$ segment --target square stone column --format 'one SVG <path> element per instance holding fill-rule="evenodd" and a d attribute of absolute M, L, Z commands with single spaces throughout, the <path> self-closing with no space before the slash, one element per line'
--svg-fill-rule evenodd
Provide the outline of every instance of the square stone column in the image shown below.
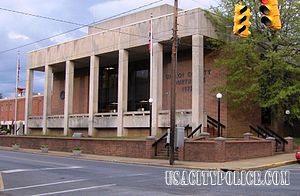
<path fill-rule="evenodd" d="M 51 99 L 53 80 L 53 71 L 51 66 L 47 65 L 45 67 L 45 74 L 44 89 L 44 93 L 43 110 L 43 135 L 45 135 L 48 133 L 47 124 L 48 115 L 50 114 L 51 110 Z"/>
<path fill-rule="evenodd" d="M 155 155 L 155 150 L 153 146 L 152 146 L 155 142 L 156 140 L 154 136 L 148 136 L 146 139 L 146 152 L 145 157 L 150 159 L 154 157 Z"/>
<path fill-rule="evenodd" d="M 275 154 L 276 150 L 276 142 L 274 137 L 267 137 L 266 140 L 271 141 L 271 150 L 270 155 L 273 156 Z"/>
<path fill-rule="evenodd" d="M 160 131 L 159 132 L 158 121 L 159 113 L 162 109 L 162 105 L 163 87 L 163 45 L 159 43 L 154 43 L 153 46 L 153 67 L 152 72 L 150 75 L 151 80 L 150 87 L 152 94 L 149 96 L 153 98 L 152 109 L 152 136 L 156 136 Z"/>
<path fill-rule="evenodd" d="M 215 143 L 215 161 L 218 162 L 225 162 L 226 160 L 226 149 L 225 147 L 226 143 L 226 139 L 222 137 L 218 137 L 214 139 Z"/>
<path fill-rule="evenodd" d="M 64 134 L 66 137 L 69 133 L 69 115 L 72 114 L 73 104 L 73 97 L 74 79 L 74 62 L 70 61 L 68 61 L 66 62 L 65 81 L 65 90 L 64 109 Z"/>
<path fill-rule="evenodd" d="M 288 144 L 284 144 L 284 152 L 290 153 L 293 152 L 294 142 L 293 143 L 293 138 L 291 137 L 286 137 L 283 139 L 287 140 Z"/>
<path fill-rule="evenodd" d="M 94 116 L 98 111 L 98 99 L 99 79 L 99 57 L 94 55 L 90 57 L 90 69 L 89 96 L 89 120 L 88 135 L 91 136 L 95 136 L 94 123 Z"/>
<path fill-rule="evenodd" d="M 206 123 L 204 124 L 204 39 L 202 35 L 193 35 L 192 38 L 192 92 L 192 128 L 193 130 L 202 123 L 202 130 L 204 130 L 204 126 L 206 125 Z"/>
<path fill-rule="evenodd" d="M 32 97 L 33 87 L 34 71 L 32 69 L 28 69 L 27 71 L 26 90 L 25 110 L 25 135 L 30 134 L 30 130 L 28 125 L 29 119 L 29 118 L 32 114 Z"/>
<path fill-rule="evenodd" d="M 129 57 L 128 53 L 129 52 L 124 49 L 120 49 L 122 50 L 119 50 L 119 58 L 118 85 L 118 117 L 117 136 L 126 136 L 127 134 L 123 127 L 123 120 L 124 112 L 128 111 L 127 110 L 128 92 L 128 57 Z"/>

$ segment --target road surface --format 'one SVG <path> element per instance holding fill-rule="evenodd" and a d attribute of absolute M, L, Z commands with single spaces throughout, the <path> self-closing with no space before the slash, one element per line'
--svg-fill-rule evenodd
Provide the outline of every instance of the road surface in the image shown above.
<path fill-rule="evenodd" d="M 174 169 L 159 167 L 140 165 L 116 163 L 102 161 L 86 160 L 78 159 L 74 158 L 50 156 L 45 154 L 38 154 L 8 151 L 4 151 L 0 150 L 0 170 L 3 180 L 4 186 L 4 190 L 0 191 L 0 195 L 14 196 L 35 195 L 82 195 L 86 196 L 93 195 L 160 195 L 223 195 L 273 195 L 300 195 L 300 164 L 296 164 L 273 169 L 274 170 L 286 170 L 291 172 L 290 181 L 290 185 L 286 186 L 227 186 L 229 185 L 215 186 L 211 185 L 205 186 L 167 186 L 165 180 L 165 170 L 179 170 L 183 171 L 183 169 Z"/>

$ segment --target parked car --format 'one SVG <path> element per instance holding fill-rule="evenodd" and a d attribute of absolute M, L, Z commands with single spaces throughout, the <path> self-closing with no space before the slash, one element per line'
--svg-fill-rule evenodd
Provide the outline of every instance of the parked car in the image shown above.
<path fill-rule="evenodd" d="M 296 154 L 295 156 L 299 163 L 300 163 L 300 150 L 298 150 L 297 149 Z"/>

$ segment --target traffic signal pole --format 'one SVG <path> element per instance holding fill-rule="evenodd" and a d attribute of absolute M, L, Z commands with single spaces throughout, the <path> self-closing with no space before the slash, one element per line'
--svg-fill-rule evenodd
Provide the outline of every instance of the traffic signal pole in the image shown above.
<path fill-rule="evenodd" d="M 175 117 L 176 111 L 176 83 L 177 63 L 177 29 L 178 9 L 178 0 L 174 0 L 174 12 L 173 31 L 172 51 L 171 66 L 171 97 L 170 126 L 170 136 L 169 155 L 169 164 L 172 165 L 174 164 L 174 148 L 175 150 L 174 144 L 175 128 L 175 121 L 176 115 Z"/>

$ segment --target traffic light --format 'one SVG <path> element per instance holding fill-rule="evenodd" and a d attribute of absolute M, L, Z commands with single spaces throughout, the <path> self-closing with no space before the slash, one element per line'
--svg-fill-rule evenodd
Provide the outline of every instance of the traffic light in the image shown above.
<path fill-rule="evenodd" d="M 246 38 L 252 33 L 249 30 L 250 25 L 251 25 L 250 21 L 249 21 L 252 14 L 251 15 L 250 10 L 245 4 L 244 6 L 241 2 L 235 6 L 235 13 L 234 22 L 233 33 L 241 37 Z"/>
<path fill-rule="evenodd" d="M 262 15 L 261 21 L 267 28 L 271 28 L 276 30 L 280 30 L 281 28 L 281 23 L 279 10 L 278 5 L 278 0 L 259 0 L 261 1 L 260 12 L 262 12 L 263 16 Z"/>

